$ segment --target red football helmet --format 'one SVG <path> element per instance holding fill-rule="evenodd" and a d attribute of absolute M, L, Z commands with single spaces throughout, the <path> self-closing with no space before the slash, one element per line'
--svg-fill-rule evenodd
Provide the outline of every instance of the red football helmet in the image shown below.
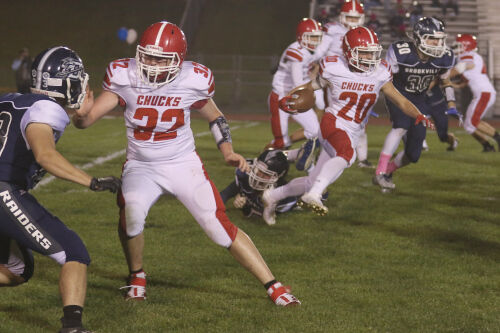
<path fill-rule="evenodd" d="M 303 18 L 297 27 L 296 36 L 297 40 L 301 46 L 313 52 L 320 43 L 322 39 L 323 33 L 322 27 L 320 23 L 313 19 L 307 18 Z"/>
<path fill-rule="evenodd" d="M 382 48 L 375 33 L 371 29 L 364 27 L 358 27 L 348 31 L 343 38 L 343 53 L 349 64 L 349 65 L 362 72 L 370 72 L 376 69 L 380 63 L 381 59 L 381 54 Z"/>
<path fill-rule="evenodd" d="M 458 34 L 455 41 L 452 46 L 454 52 L 458 54 L 459 55 L 462 53 L 470 51 L 477 51 L 477 44 L 476 37 L 470 34 Z"/>
<path fill-rule="evenodd" d="M 364 24 L 364 20 L 365 18 L 363 6 L 358 0 L 348 0 L 341 6 L 340 17 L 340 23 L 342 24 L 347 28 L 355 28 Z"/>
<path fill-rule="evenodd" d="M 185 36 L 181 29 L 174 24 L 166 21 L 162 21 L 153 24 L 146 29 L 142 35 L 139 43 L 137 47 L 136 57 L 138 77 L 146 84 L 158 87 L 174 80 L 179 73 L 187 51 L 187 44 Z"/>

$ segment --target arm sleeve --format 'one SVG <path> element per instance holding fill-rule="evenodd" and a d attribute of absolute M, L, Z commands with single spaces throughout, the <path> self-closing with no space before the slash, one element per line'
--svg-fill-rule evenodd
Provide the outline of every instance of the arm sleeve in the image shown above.
<path fill-rule="evenodd" d="M 393 74 L 399 72 L 399 68 L 396 56 L 394 50 L 392 43 L 387 50 L 386 59 L 385 59 L 390 67 Z"/>
<path fill-rule="evenodd" d="M 58 104 L 49 100 L 40 100 L 35 103 L 26 111 L 21 120 L 20 126 L 22 135 L 26 143 L 26 146 L 29 150 L 30 148 L 26 139 L 26 128 L 31 123 L 43 123 L 49 125 L 53 130 L 55 134 L 55 140 L 58 140 L 64 131 L 70 120 L 65 110 Z"/>

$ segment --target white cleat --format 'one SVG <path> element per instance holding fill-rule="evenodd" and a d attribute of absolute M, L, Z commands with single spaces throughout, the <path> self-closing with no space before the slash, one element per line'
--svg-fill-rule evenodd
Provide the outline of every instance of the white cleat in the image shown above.
<path fill-rule="evenodd" d="M 263 213 L 262 216 L 266 224 L 270 225 L 274 225 L 276 222 L 276 216 L 275 212 L 277 203 L 276 201 L 271 199 L 270 194 L 270 189 L 266 189 L 262 194 L 262 200 L 264 207 Z"/>
<path fill-rule="evenodd" d="M 284 286 L 279 282 L 274 283 L 267 291 L 269 297 L 277 306 L 281 306 L 283 307 L 300 305 L 301 303 L 295 296 L 291 294 L 290 287 Z"/>
<path fill-rule="evenodd" d="M 324 206 L 321 200 L 321 195 L 316 195 L 308 192 L 301 196 L 299 204 L 306 207 L 310 209 L 315 213 L 320 216 L 325 216 L 328 212 L 328 207 Z"/>
<path fill-rule="evenodd" d="M 395 185 L 392 181 L 392 177 L 384 173 L 380 173 L 380 174 L 375 175 L 372 180 L 374 185 L 379 185 L 382 189 L 383 190 L 391 190 L 395 189 Z"/>

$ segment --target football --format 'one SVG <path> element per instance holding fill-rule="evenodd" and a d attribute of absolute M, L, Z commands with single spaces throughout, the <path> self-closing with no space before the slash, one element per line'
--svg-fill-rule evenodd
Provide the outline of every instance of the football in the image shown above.
<path fill-rule="evenodd" d="M 291 108 L 299 112 L 303 112 L 307 111 L 312 108 L 315 104 L 315 95 L 313 89 L 309 89 L 305 88 L 307 89 L 302 89 L 297 91 L 292 94 L 292 98 L 289 103 Z"/>
<path fill-rule="evenodd" d="M 296 91 L 292 94 L 283 98 L 280 102 L 280 105 L 282 109 L 288 112 L 303 112 L 307 111 L 312 108 L 315 104 L 315 95 L 313 90 L 309 88 L 305 88 Z"/>

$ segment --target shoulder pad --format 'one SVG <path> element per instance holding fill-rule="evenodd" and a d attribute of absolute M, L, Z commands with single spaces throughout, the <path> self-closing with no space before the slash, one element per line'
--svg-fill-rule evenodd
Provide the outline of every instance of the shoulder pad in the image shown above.
<path fill-rule="evenodd" d="M 442 68 L 452 68 L 455 63 L 455 57 L 453 53 L 450 49 L 447 49 L 447 50 L 443 56 L 439 58 L 432 58 L 431 62 L 435 67 Z"/>
<path fill-rule="evenodd" d="M 127 85 L 129 82 L 128 76 L 130 68 L 133 65 L 135 68 L 135 59 L 131 58 L 124 58 L 122 59 L 118 59 L 113 61 L 108 65 L 103 81 L 103 87 L 107 89 L 111 89 L 114 87 Z"/>
<path fill-rule="evenodd" d="M 196 90 L 205 92 L 209 95 L 213 94 L 215 88 L 214 81 L 214 77 L 212 71 L 207 67 L 199 63 L 191 61 L 185 61 L 182 65 L 182 70 L 184 73 L 187 85 Z"/>
<path fill-rule="evenodd" d="M 413 42 L 405 41 L 397 41 L 391 45 L 394 51 L 395 56 L 398 63 L 409 66 L 414 66 L 419 63 L 418 54 Z"/>

